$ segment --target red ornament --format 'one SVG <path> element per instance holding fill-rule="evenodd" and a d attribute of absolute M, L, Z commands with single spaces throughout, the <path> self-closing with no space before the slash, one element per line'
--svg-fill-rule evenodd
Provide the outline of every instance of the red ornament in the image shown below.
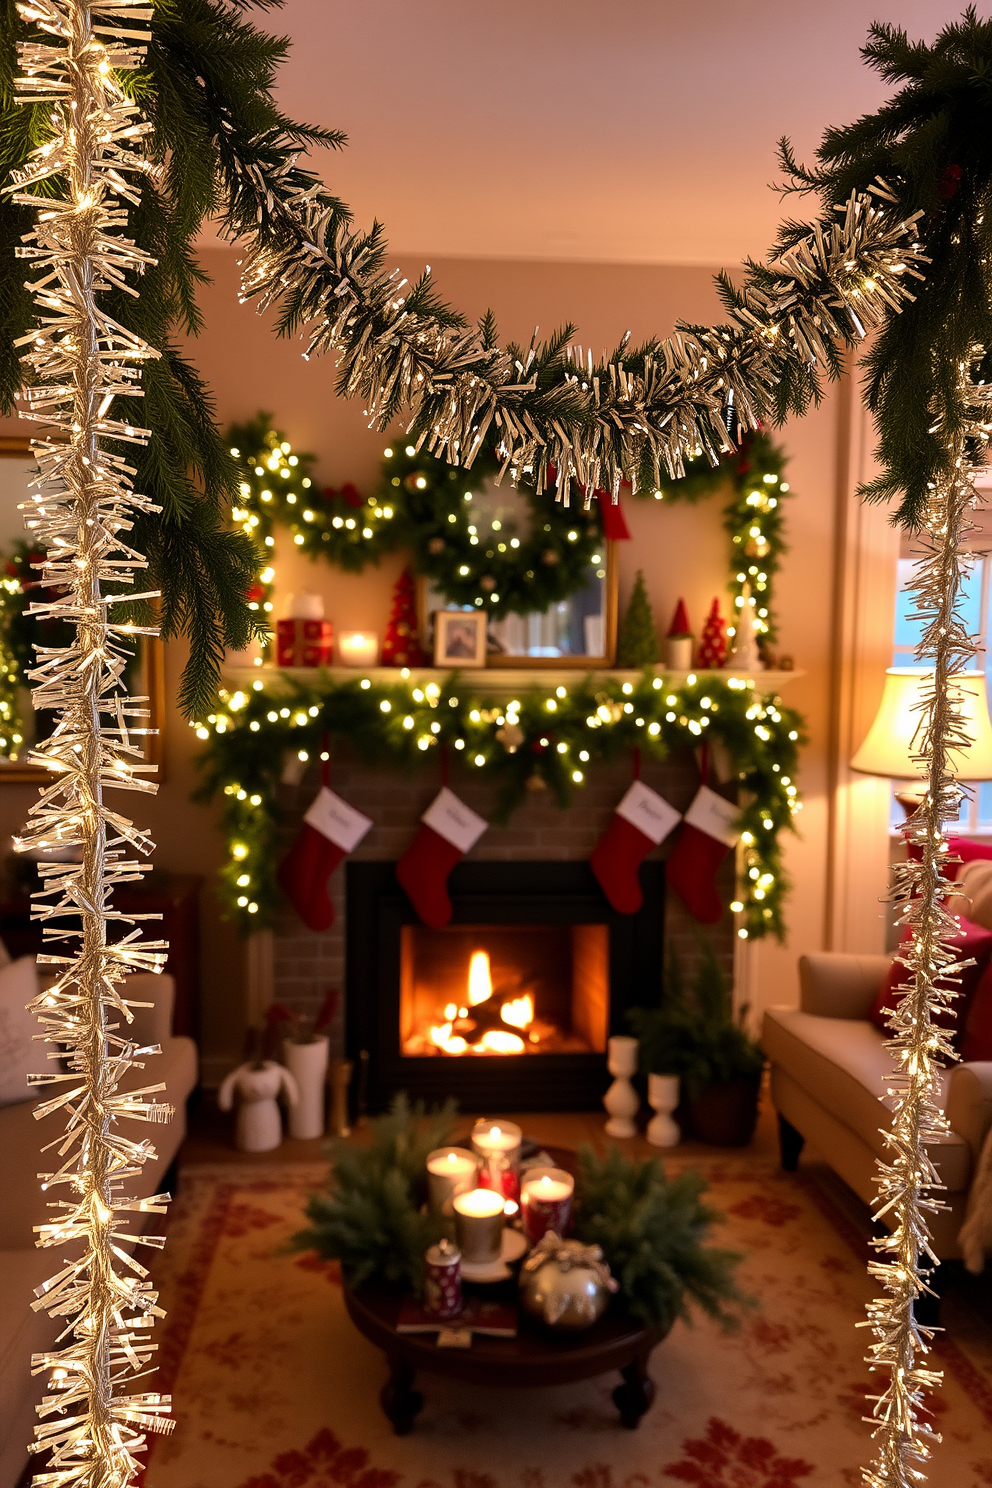
<path fill-rule="evenodd" d="M 408 567 L 401 574 L 394 587 L 391 613 L 381 652 L 381 664 L 385 666 L 416 667 L 426 664 L 420 644 L 416 612 L 416 600 L 415 581 L 411 571 Z"/>
<path fill-rule="evenodd" d="M 723 666 L 727 655 L 727 643 L 725 622 L 720 611 L 719 598 L 714 598 L 702 632 L 696 664 L 703 669 L 718 669 Z"/>

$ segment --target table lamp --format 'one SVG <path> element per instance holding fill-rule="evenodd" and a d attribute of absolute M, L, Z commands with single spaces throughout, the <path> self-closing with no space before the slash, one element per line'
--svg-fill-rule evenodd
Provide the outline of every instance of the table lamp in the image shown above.
<path fill-rule="evenodd" d="M 877 713 L 865 738 L 851 760 L 852 769 L 867 774 L 917 782 L 919 789 L 896 792 L 896 796 L 908 814 L 918 806 L 924 777 L 915 757 L 914 739 L 922 723 L 925 686 L 933 676 L 932 670 L 920 668 L 891 668 L 886 671 L 885 686 Z M 960 709 L 971 744 L 949 752 L 951 768 L 959 780 L 976 781 L 992 779 L 992 722 L 989 715 L 985 672 L 971 671 L 955 674 L 952 680 L 958 685 L 961 696 Z"/>

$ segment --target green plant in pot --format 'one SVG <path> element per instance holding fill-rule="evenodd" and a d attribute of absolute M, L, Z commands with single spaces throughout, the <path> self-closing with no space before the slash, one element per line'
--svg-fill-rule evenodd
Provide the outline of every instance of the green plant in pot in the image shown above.
<path fill-rule="evenodd" d="M 763 1051 L 744 1026 L 748 1008 L 733 1009 L 731 988 L 709 941 L 700 940 L 701 958 L 690 989 L 680 959 L 674 951 L 669 958 L 667 983 L 661 1004 L 655 1008 L 634 1008 L 627 1014 L 631 1029 L 640 1042 L 640 1066 L 645 1074 L 679 1075 L 683 1097 L 678 1116 L 685 1131 L 710 1145 L 747 1146 L 754 1134 L 764 1060 Z"/>

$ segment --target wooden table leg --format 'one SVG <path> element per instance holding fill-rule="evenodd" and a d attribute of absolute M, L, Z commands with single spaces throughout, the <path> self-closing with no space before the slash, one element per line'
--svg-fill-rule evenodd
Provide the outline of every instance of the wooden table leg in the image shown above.
<path fill-rule="evenodd" d="M 422 1393 L 413 1389 L 415 1370 L 410 1364 L 399 1358 L 389 1358 L 390 1377 L 380 1391 L 380 1401 L 385 1414 L 392 1423 L 395 1435 L 405 1435 L 411 1433 L 414 1427 L 416 1417 L 423 1408 L 424 1401 Z"/>
<path fill-rule="evenodd" d="M 619 1412 L 622 1426 L 631 1430 L 636 1429 L 642 1416 L 648 1411 L 655 1397 L 655 1385 L 648 1371 L 650 1350 L 637 1354 L 632 1362 L 619 1371 L 624 1382 L 614 1390 L 612 1398 Z"/>

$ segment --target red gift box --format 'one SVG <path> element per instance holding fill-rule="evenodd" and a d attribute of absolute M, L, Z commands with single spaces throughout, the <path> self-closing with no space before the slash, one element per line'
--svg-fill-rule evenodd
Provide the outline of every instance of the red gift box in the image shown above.
<path fill-rule="evenodd" d="M 333 622 L 321 619 L 282 619 L 277 622 L 277 664 L 281 667 L 301 666 L 308 667 L 317 667 L 329 664 L 333 658 Z"/>

